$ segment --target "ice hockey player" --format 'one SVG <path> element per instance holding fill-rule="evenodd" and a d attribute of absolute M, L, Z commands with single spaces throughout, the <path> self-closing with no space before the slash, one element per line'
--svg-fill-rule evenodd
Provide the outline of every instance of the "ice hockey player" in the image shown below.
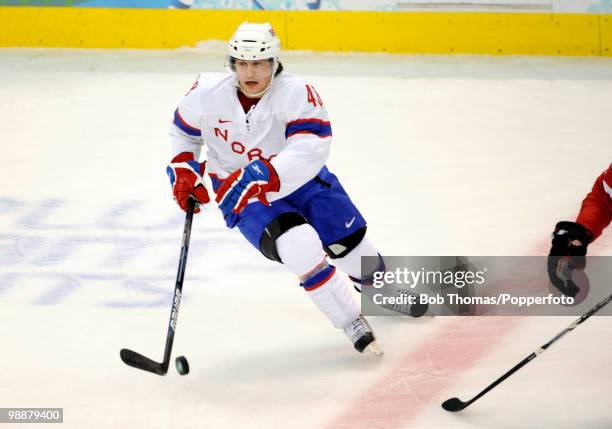
<path fill-rule="evenodd" d="M 569 262 L 573 268 L 584 268 L 588 245 L 601 235 L 602 231 L 609 225 L 612 219 L 612 163 L 596 180 L 592 189 L 583 201 L 580 211 L 575 222 L 567 221 L 558 222 L 553 233 L 552 246 L 549 253 L 548 264 L 548 272 L 551 282 L 566 295 L 574 296 L 579 292 L 574 284 L 563 281 L 563 277 L 560 273 L 560 267 L 563 262 Z"/>
<path fill-rule="evenodd" d="M 343 330 L 359 352 L 367 351 L 378 355 L 382 354 L 371 327 L 354 299 L 341 271 L 348 274 L 357 287 L 371 282 L 371 276 L 362 276 L 361 256 L 373 256 L 377 262 L 371 273 L 383 265 L 377 249 L 366 234 L 366 221 L 344 190 L 338 179 L 325 165 L 330 149 L 332 130 L 326 109 L 314 86 L 284 71 L 279 59 L 280 42 L 270 24 L 244 23 L 239 26 L 229 42 L 226 64 L 227 73 L 202 73 L 178 105 L 171 128 L 172 159 L 167 169 L 176 203 L 185 211 L 190 194 L 202 205 L 210 201 L 203 179 L 206 169 L 228 228 L 238 227 L 243 236 L 267 258 L 281 263 L 298 277 L 300 285 L 313 302 L 335 327 Z M 206 162 L 199 162 L 202 146 L 206 146 Z"/>

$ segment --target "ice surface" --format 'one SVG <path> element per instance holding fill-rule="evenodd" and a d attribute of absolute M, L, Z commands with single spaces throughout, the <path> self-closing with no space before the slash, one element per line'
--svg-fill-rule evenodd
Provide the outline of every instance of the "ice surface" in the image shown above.
<path fill-rule="evenodd" d="M 468 399 L 571 322 L 573 317 L 425 319 L 371 318 L 386 355 L 381 359 L 356 354 L 347 339 L 320 315 L 284 268 L 263 258 L 235 231 L 226 230 L 215 207 L 196 217 L 174 352 L 188 357 L 192 373 L 182 378 L 172 369 L 165 378 L 140 372 L 121 363 L 118 351 L 125 346 L 161 361 L 184 218 L 173 205 L 164 169 L 168 159 L 167 127 L 179 97 L 188 90 L 197 72 L 223 70 L 223 51 L 214 46 L 172 51 L 119 51 L 0 49 L 0 181 L 0 304 L 2 349 L 0 407 L 64 407 L 64 427 L 233 428 L 607 428 L 612 426 L 610 317 L 594 317 L 473 406 L 458 415 L 444 412 L 439 403 L 452 396 Z M 592 58 L 344 55 L 298 52 L 285 55 L 285 70 L 308 78 L 322 96 L 332 117 L 334 136 L 330 165 L 369 220 L 369 234 L 386 255 L 541 255 L 547 252 L 550 233 L 556 221 L 573 217 L 594 180 L 612 160 L 612 59 Z M 612 255 L 612 237 L 608 231 L 590 248 L 592 254 Z"/>

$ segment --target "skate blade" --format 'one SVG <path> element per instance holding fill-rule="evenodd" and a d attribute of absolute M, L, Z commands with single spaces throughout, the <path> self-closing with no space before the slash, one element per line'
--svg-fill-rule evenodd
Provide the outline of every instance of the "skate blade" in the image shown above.
<path fill-rule="evenodd" d="M 376 341 L 371 342 L 364 350 L 366 353 L 381 357 L 384 353 L 382 349 L 379 346 Z"/>

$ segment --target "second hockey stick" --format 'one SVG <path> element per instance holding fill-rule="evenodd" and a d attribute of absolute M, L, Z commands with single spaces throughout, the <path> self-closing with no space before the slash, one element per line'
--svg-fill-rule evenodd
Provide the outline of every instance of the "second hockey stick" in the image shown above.
<path fill-rule="evenodd" d="M 543 352 L 555 342 L 582 323 L 609 303 L 612 299 L 612 294 L 601 301 L 566 328 L 545 344 L 540 347 L 500 377 L 470 400 L 465 402 L 456 397 L 446 400 L 441 406 L 446 410 L 452 412 L 460 411 L 464 409 L 484 395 L 520 369 Z"/>
<path fill-rule="evenodd" d="M 173 301 L 168 327 L 167 336 L 163 360 L 160 364 L 138 353 L 128 349 L 121 349 L 120 356 L 124 363 L 135 368 L 151 372 L 160 375 L 166 375 L 169 365 L 180 304 L 190 239 L 191 229 L 195 205 L 195 200 L 190 198 L 188 204 L 182 240 L 182 244 L 178 270 L 175 286 Z"/>

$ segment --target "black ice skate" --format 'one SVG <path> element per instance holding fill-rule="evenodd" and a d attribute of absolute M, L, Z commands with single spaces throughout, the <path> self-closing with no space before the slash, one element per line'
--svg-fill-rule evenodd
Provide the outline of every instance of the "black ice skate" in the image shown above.
<path fill-rule="evenodd" d="M 378 345 L 371 327 L 363 315 L 361 315 L 345 328 L 344 331 L 351 341 L 353 342 L 355 349 L 361 353 L 365 351 L 380 357 L 384 353 Z"/>
<path fill-rule="evenodd" d="M 392 304 L 385 303 L 380 305 L 376 304 L 385 309 L 408 316 L 417 318 L 422 316 L 428 311 L 428 304 L 421 304 L 418 301 L 412 305 L 407 302 L 396 303 Z M 399 298 L 402 297 L 414 296 L 416 300 L 417 295 L 412 292 L 405 289 L 396 289 L 396 293 L 393 295 Z M 366 294 L 372 303 L 373 301 L 372 297 L 372 290 L 369 285 Z M 362 293 L 362 287 L 359 283 L 354 283 L 354 287 L 357 292 Z"/>
<path fill-rule="evenodd" d="M 417 302 L 412 305 L 406 302 L 402 303 L 388 304 L 384 304 L 380 306 L 386 309 L 409 316 L 417 318 L 423 316 L 427 312 L 428 308 L 428 304 L 422 304 L 417 301 Z M 414 296 L 415 298 L 419 298 L 415 294 L 407 290 L 403 289 L 397 289 L 397 297 L 403 297 Z"/>

